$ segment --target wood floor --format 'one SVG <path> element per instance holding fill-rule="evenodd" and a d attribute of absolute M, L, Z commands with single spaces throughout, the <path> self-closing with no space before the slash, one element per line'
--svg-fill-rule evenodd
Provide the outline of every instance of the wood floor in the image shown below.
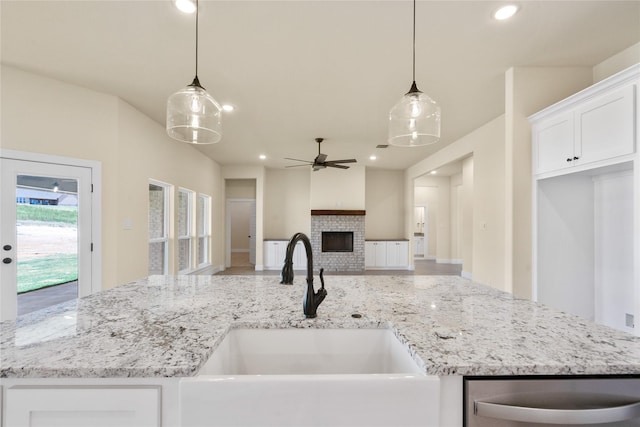
<path fill-rule="evenodd" d="M 434 260 L 414 259 L 415 271 L 403 270 L 367 270 L 363 272 L 326 272 L 327 275 L 360 275 L 364 274 L 369 275 L 452 275 L 461 276 L 462 264 L 438 264 Z M 249 263 L 249 253 L 232 253 L 231 260 L 231 267 L 221 272 L 216 275 L 279 275 L 281 271 L 255 271 L 253 265 Z"/>

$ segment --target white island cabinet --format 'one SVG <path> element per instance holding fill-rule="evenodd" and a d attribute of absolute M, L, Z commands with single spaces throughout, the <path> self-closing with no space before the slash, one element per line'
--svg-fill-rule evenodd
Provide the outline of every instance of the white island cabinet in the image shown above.
<path fill-rule="evenodd" d="M 640 63 L 531 116 L 533 168 L 533 212 L 533 299 L 553 307 L 635 335 L 640 335 L 640 184 L 640 159 L 636 148 L 639 110 L 638 103 L 638 87 L 640 83 Z"/>
<path fill-rule="evenodd" d="M 137 427 L 157 427 L 178 425 L 178 408 L 177 401 L 178 379 L 166 379 L 162 380 L 144 379 L 131 380 L 123 379 L 59 379 L 41 378 L 39 379 L 5 379 L 2 396 L 1 426 L 6 427 L 46 427 L 60 426 L 71 427 L 100 426 Z"/>

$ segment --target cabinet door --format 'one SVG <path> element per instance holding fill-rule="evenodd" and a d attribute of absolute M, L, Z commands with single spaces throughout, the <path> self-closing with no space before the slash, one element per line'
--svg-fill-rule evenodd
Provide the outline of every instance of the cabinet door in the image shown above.
<path fill-rule="evenodd" d="M 6 389 L 6 425 L 11 426 L 84 427 L 88 426 L 149 427 L 160 427 L 160 387 L 151 386 L 139 387 L 84 387 L 80 386 L 58 387 L 17 386 Z"/>
<path fill-rule="evenodd" d="M 574 150 L 574 135 L 573 112 L 568 112 L 540 123 L 534 127 L 534 173 L 538 174 L 557 170 L 571 166 L 573 164 Z"/>
<path fill-rule="evenodd" d="M 588 102 L 576 110 L 576 135 L 581 144 L 577 147 L 575 156 L 579 158 L 579 164 L 587 163 L 611 158 L 632 153 L 634 152 L 634 145 L 635 85 L 628 85 Z"/>
<path fill-rule="evenodd" d="M 424 237 L 414 237 L 414 255 L 417 256 L 424 256 Z"/>
<path fill-rule="evenodd" d="M 385 267 L 387 261 L 386 246 L 386 242 L 365 242 L 365 267 Z"/>
<path fill-rule="evenodd" d="M 387 267 L 404 267 L 408 265 L 408 242 L 387 242 L 387 246 L 386 255 L 387 253 L 386 261 Z"/>

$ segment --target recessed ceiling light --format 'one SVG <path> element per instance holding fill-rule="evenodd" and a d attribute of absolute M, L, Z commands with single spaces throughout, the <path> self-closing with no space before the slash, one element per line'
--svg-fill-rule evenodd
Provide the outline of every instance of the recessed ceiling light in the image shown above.
<path fill-rule="evenodd" d="M 195 12 L 196 10 L 196 5 L 194 1 L 192 0 L 174 0 L 175 5 L 181 12 L 190 14 Z"/>
<path fill-rule="evenodd" d="M 505 20 L 513 16 L 518 10 L 518 6 L 514 5 L 507 5 L 498 9 L 494 14 L 494 18 L 497 20 Z"/>
<path fill-rule="evenodd" d="M 375 160 L 378 158 L 374 155 L 371 155 L 370 158 L 370 160 Z"/>
<path fill-rule="evenodd" d="M 265 160 L 267 156 L 263 154 L 260 154 L 259 157 L 261 160 Z"/>
<path fill-rule="evenodd" d="M 433 175 L 437 174 L 437 171 L 434 170 L 429 173 Z"/>
<path fill-rule="evenodd" d="M 234 106 L 228 104 L 224 104 L 223 106 L 222 104 L 222 109 L 226 112 L 231 112 L 235 110 Z"/>

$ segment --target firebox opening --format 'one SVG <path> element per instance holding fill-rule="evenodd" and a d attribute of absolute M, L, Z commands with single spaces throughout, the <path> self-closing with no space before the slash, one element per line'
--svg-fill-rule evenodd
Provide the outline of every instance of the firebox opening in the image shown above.
<path fill-rule="evenodd" d="M 322 232 L 322 252 L 353 252 L 353 232 Z"/>

